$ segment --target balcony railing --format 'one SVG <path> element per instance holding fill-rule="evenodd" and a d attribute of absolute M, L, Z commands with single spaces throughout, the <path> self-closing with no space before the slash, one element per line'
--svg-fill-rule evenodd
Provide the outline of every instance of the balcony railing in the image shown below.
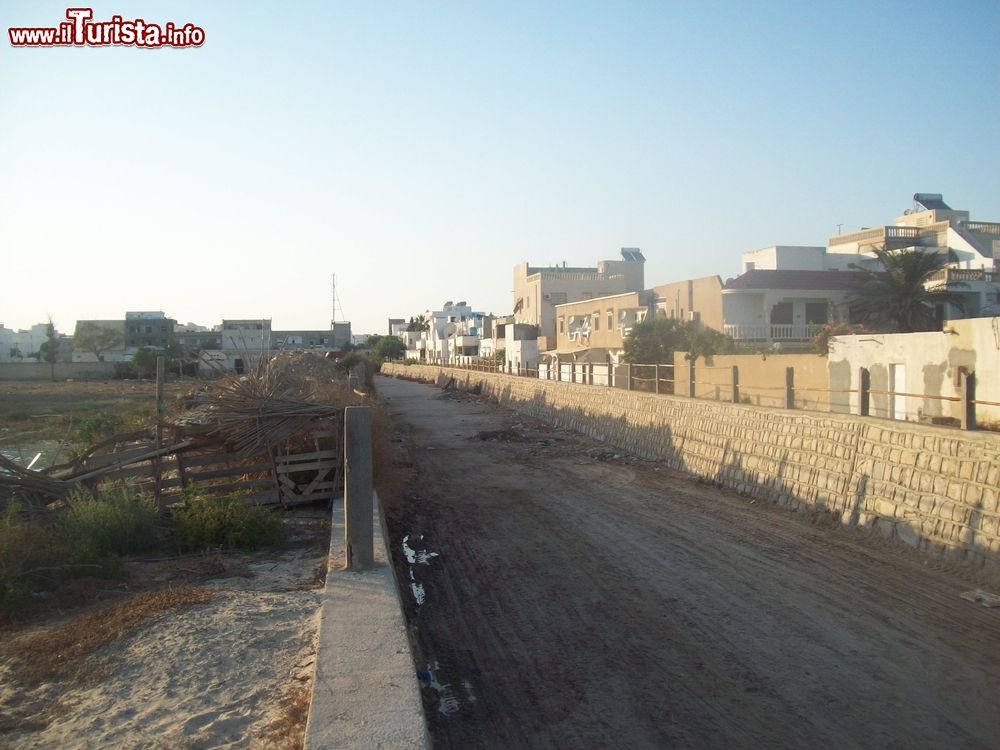
<path fill-rule="evenodd" d="M 816 333 L 816 326 L 797 324 L 754 324 L 750 325 L 738 324 L 726 324 L 723 331 L 737 341 L 809 341 Z"/>
<path fill-rule="evenodd" d="M 977 222 L 965 221 L 960 223 L 962 227 L 970 231 L 985 234 L 1000 236 L 1000 223 L 990 222 Z"/>
<path fill-rule="evenodd" d="M 947 268 L 937 272 L 927 279 L 929 283 L 941 284 L 975 282 L 980 281 L 992 283 L 1000 282 L 1000 272 L 981 269 L 957 269 Z"/>
<path fill-rule="evenodd" d="M 911 241 L 919 238 L 923 228 L 918 227 L 898 226 L 888 225 L 851 233 L 833 236 L 829 238 L 829 245 L 832 246 L 856 242 L 862 244 L 878 244 L 884 242 L 898 243 L 902 241 Z"/>

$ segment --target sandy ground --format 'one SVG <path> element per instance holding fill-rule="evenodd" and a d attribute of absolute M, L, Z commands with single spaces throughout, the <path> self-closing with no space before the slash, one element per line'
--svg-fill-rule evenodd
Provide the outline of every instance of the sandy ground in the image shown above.
<path fill-rule="evenodd" d="M 114 642 L 100 648 L 85 661 L 80 680 L 50 682 L 18 688 L 10 678 L 13 663 L 9 653 L 17 638 L 30 636 L 34 629 L 8 636 L 0 671 L 0 715 L 7 730 L 0 735 L 0 746 L 15 748 L 237 748 L 269 746 L 263 738 L 267 726 L 281 714 L 280 700 L 288 691 L 308 686 L 313 672 L 321 588 L 316 573 L 324 558 L 323 534 L 329 535 L 324 512 L 308 510 L 288 520 L 295 534 L 287 550 L 219 556 L 216 577 L 203 577 L 197 584 L 217 593 L 211 603 L 179 607 L 153 619 Z M 182 578 L 191 583 L 183 560 L 171 566 L 150 564 L 152 577 L 166 583 Z M 44 624 L 50 628 L 64 623 L 65 619 Z"/>
<path fill-rule="evenodd" d="M 1000 748 L 1000 609 L 986 609 L 960 597 L 983 581 L 869 534 L 739 496 L 575 435 L 524 419 L 478 399 L 404 381 L 379 378 L 376 386 L 402 427 L 398 442 L 414 467 L 408 494 L 388 508 L 390 542 L 405 601 L 432 739 L 437 748 Z"/>

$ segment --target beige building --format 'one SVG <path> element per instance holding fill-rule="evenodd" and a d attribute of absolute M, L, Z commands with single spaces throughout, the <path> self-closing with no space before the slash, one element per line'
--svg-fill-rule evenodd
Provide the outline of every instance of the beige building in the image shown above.
<path fill-rule="evenodd" d="M 513 310 L 515 322 L 536 325 L 539 329 L 539 351 L 556 348 L 556 305 L 564 304 L 629 292 L 641 292 L 644 287 L 644 258 L 639 248 L 621 248 L 622 260 L 602 260 L 594 267 L 570 267 L 566 266 L 534 267 L 525 262 L 514 267 L 514 303 Z"/>
<path fill-rule="evenodd" d="M 705 326 L 719 331 L 723 330 L 722 293 L 722 280 L 716 275 L 676 282 L 654 287 L 653 291 L 655 298 L 654 308 L 656 317 L 700 322 Z"/>
<path fill-rule="evenodd" d="M 584 300 L 555 306 L 556 326 L 556 347 L 550 354 L 556 354 L 562 359 L 579 359 L 579 355 L 586 355 L 587 360 L 605 362 L 610 357 L 616 363 L 623 349 L 625 339 L 636 324 L 644 321 L 651 313 L 653 296 L 651 292 L 639 291 Z"/>

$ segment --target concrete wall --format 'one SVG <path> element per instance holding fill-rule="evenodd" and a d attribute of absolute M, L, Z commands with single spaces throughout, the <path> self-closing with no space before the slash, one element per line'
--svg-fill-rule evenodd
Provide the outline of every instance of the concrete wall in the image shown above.
<path fill-rule="evenodd" d="M 869 368 L 872 391 L 891 392 L 890 376 L 893 366 L 902 366 L 906 393 L 951 397 L 958 396 L 957 371 L 961 366 L 976 374 L 976 400 L 1000 402 L 1000 318 L 976 318 L 948 322 L 941 332 L 899 334 L 869 334 L 831 338 L 828 359 L 830 388 L 856 390 L 859 367 Z M 959 419 L 959 402 L 904 396 L 891 397 L 873 392 L 870 404 L 872 416 L 887 417 L 893 412 L 893 397 L 899 410 L 910 421 L 932 421 L 936 418 Z M 830 411 L 857 413 L 857 393 L 835 395 Z M 1000 406 L 977 405 L 977 422 L 1000 427 Z"/>
<path fill-rule="evenodd" d="M 696 398 L 731 401 L 732 366 L 739 367 L 740 394 L 742 402 L 760 406 L 785 408 L 786 368 L 794 368 L 795 398 L 796 408 L 827 412 L 830 395 L 822 391 L 828 389 L 827 359 L 814 354 L 747 354 L 743 355 L 718 355 L 698 360 L 695 367 Z M 684 352 L 675 352 L 674 357 L 675 393 L 688 395 L 688 362 Z"/>
<path fill-rule="evenodd" d="M 709 276 L 666 284 L 654 287 L 656 314 L 663 317 L 689 321 L 691 311 L 696 313 L 701 323 L 710 328 L 721 331 L 723 327 L 722 296 L 722 280 L 717 276 Z"/>
<path fill-rule="evenodd" d="M 55 375 L 56 380 L 77 379 L 83 380 L 90 379 L 96 380 L 111 378 L 114 373 L 114 362 L 61 362 L 56 364 Z M 0 363 L 0 381 L 41 381 L 50 380 L 52 376 L 52 371 L 49 363 L 26 362 L 22 363 Z"/>
<path fill-rule="evenodd" d="M 1000 571 L 1000 434 L 968 433 L 904 422 L 727 404 L 599 387 L 423 366 L 385 365 L 382 373 L 430 381 L 453 376 L 460 387 L 471 388 L 480 383 L 484 394 L 495 396 L 502 405 L 605 440 L 612 445 L 756 497 L 786 505 L 829 512 L 846 524 L 877 528 L 881 533 L 921 548 L 935 550 Z"/>

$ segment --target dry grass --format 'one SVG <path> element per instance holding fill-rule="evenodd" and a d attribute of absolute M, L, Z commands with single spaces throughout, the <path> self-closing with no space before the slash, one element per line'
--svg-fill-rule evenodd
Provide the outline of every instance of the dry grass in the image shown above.
<path fill-rule="evenodd" d="M 266 746 L 275 750 L 302 750 L 311 697 L 311 685 L 304 685 L 296 685 L 287 690 L 280 702 L 280 713 L 275 719 L 265 726 L 261 734 L 261 740 Z"/>
<path fill-rule="evenodd" d="M 15 648 L 19 664 L 13 678 L 22 685 L 37 684 L 47 678 L 69 675 L 81 660 L 98 648 L 116 640 L 150 619 L 162 613 L 185 605 L 205 603 L 213 599 L 214 591 L 187 585 L 140 593 L 126 600 L 81 615 L 55 629 L 20 639 Z"/>

